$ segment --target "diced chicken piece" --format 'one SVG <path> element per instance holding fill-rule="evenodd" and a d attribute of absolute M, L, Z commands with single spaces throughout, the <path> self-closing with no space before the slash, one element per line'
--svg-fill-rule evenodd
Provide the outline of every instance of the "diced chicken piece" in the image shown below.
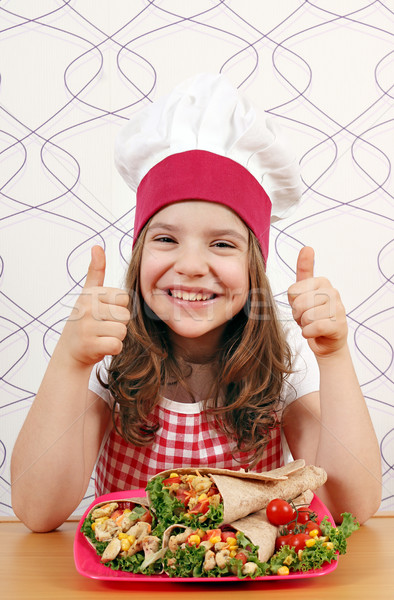
<path fill-rule="evenodd" d="M 157 536 L 153 536 L 149 535 L 143 539 L 142 544 L 142 548 L 144 552 L 145 556 L 145 560 L 147 558 L 158 551 L 160 546 L 160 540 Z"/>
<path fill-rule="evenodd" d="M 216 554 L 216 563 L 219 568 L 224 568 L 227 564 L 229 560 L 230 556 L 230 551 L 227 549 L 223 549 Z"/>
<path fill-rule="evenodd" d="M 140 522 L 135 525 L 128 530 L 127 535 L 134 535 L 136 539 L 127 552 L 127 556 L 132 556 L 142 549 L 143 540 L 150 534 L 151 528 L 150 524 L 146 522 Z"/>
<path fill-rule="evenodd" d="M 113 502 L 94 509 L 92 513 L 92 519 L 94 520 L 103 517 L 108 517 L 118 508 L 118 504 L 115 502 Z"/>
<path fill-rule="evenodd" d="M 225 542 L 216 542 L 214 545 L 214 549 L 217 553 L 218 552 L 224 549 L 224 548 L 228 548 L 228 544 Z"/>
<path fill-rule="evenodd" d="M 208 540 L 206 540 L 200 543 L 200 547 L 202 547 L 206 550 L 204 551 L 206 552 L 212 548 L 213 546 L 212 542 Z"/>
<path fill-rule="evenodd" d="M 105 549 L 101 558 L 101 562 L 105 563 L 113 560 L 117 557 L 121 550 L 121 541 L 116 537 L 110 541 L 108 545 Z"/>
<path fill-rule="evenodd" d="M 116 536 L 119 531 L 120 533 L 120 528 L 112 519 L 108 519 L 102 523 L 97 523 L 94 532 L 95 536 L 98 541 L 103 542 L 109 541 Z"/>
<path fill-rule="evenodd" d="M 212 483 L 210 479 L 206 477 L 201 476 L 197 476 L 191 480 L 191 485 L 195 490 L 198 494 L 206 493 L 208 492 L 210 488 Z"/>
<path fill-rule="evenodd" d="M 222 501 L 221 498 L 220 494 L 215 494 L 210 497 L 210 505 L 217 508 Z"/>
<path fill-rule="evenodd" d="M 257 564 L 253 562 L 246 562 L 243 566 L 241 570 L 243 575 L 252 575 L 256 572 L 257 568 Z"/>
<path fill-rule="evenodd" d="M 211 550 L 208 550 L 205 555 L 205 559 L 203 564 L 203 568 L 205 571 L 209 571 L 216 567 L 215 553 Z"/>
<path fill-rule="evenodd" d="M 194 531 L 190 528 L 186 528 L 184 531 L 176 535 L 169 538 L 168 546 L 169 548 L 172 552 L 176 552 L 178 546 L 187 541 L 188 536 Z"/>

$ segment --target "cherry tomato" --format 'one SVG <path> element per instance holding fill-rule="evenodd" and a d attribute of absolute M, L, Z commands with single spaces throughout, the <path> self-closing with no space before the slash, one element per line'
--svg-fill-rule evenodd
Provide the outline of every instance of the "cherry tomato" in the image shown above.
<path fill-rule="evenodd" d="M 308 521 L 310 520 L 311 516 L 315 513 L 306 507 L 302 507 L 298 509 L 297 514 L 297 523 L 300 524 L 304 524 Z"/>
<path fill-rule="evenodd" d="M 236 533 L 233 531 L 223 531 L 221 535 L 221 538 L 223 542 L 227 542 L 227 539 L 230 538 L 236 538 Z"/>
<path fill-rule="evenodd" d="M 317 535 L 321 536 L 322 534 L 322 532 L 318 524 L 314 521 L 309 521 L 305 523 L 305 532 L 308 533 L 313 530 L 317 530 Z"/>
<path fill-rule="evenodd" d="M 294 517 L 294 511 L 292 507 L 289 503 L 284 500 L 280 499 L 275 499 L 270 501 L 267 507 L 266 511 L 267 517 L 271 524 L 278 526 L 288 524 Z"/>
<path fill-rule="evenodd" d="M 235 555 L 235 559 L 240 560 L 242 560 L 241 561 L 243 565 L 248 561 L 248 557 L 243 551 L 239 552 Z"/>
<path fill-rule="evenodd" d="M 275 543 L 275 547 L 276 551 L 278 551 L 285 545 L 289 545 L 289 543 L 288 542 L 290 537 L 294 537 L 290 534 L 288 535 L 278 536 L 276 539 Z"/>
<path fill-rule="evenodd" d="M 305 548 L 306 542 L 307 540 L 311 539 L 309 535 L 310 534 L 302 533 L 298 533 L 300 534 L 290 535 L 289 538 L 287 542 L 289 546 L 294 548 L 296 552 Z"/>

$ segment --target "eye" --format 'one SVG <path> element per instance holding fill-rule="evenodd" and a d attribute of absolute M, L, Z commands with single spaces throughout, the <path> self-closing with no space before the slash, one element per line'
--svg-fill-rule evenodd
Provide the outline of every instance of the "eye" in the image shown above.
<path fill-rule="evenodd" d="M 153 241 L 157 242 L 166 243 L 176 243 L 174 239 L 168 236 L 164 236 L 165 235 L 161 236 L 155 237 Z"/>
<path fill-rule="evenodd" d="M 218 241 L 213 243 L 213 246 L 220 248 L 234 248 L 234 245 L 224 241 Z"/>

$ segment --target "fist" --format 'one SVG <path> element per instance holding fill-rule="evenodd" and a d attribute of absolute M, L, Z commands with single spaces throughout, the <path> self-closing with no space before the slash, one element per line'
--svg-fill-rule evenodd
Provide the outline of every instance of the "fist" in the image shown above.
<path fill-rule="evenodd" d="M 314 267 L 314 250 L 309 247 L 304 247 L 299 254 L 296 271 L 296 281 L 288 290 L 288 298 L 292 311 L 295 320 L 301 328 L 303 337 L 307 339 L 310 347 L 317 357 L 324 357 L 332 355 L 339 351 L 346 344 L 347 336 L 347 328 L 346 313 L 338 293 L 327 279 L 319 277 L 314 277 L 313 271 Z"/>
<path fill-rule="evenodd" d="M 128 309 L 129 301 L 129 295 L 124 291 L 120 289 L 104 287 L 104 283 L 106 262 L 104 250 L 99 246 L 93 246 L 92 255 L 84 287 L 67 322 L 62 336 L 73 359 L 85 365 L 92 365 L 100 361 L 106 355 L 117 355 L 122 351 L 124 339 L 127 333 L 127 325 L 130 319 L 130 313 Z"/>

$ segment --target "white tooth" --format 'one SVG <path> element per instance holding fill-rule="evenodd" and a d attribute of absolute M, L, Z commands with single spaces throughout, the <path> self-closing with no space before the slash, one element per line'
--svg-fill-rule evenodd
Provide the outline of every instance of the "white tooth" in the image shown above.
<path fill-rule="evenodd" d="M 188 301 L 186 300 L 190 300 L 190 294 L 187 292 L 183 291 L 182 294 L 182 299 Z"/>
<path fill-rule="evenodd" d="M 195 298 L 195 299 L 199 301 L 203 299 L 203 295 L 200 293 L 198 293 Z"/>

